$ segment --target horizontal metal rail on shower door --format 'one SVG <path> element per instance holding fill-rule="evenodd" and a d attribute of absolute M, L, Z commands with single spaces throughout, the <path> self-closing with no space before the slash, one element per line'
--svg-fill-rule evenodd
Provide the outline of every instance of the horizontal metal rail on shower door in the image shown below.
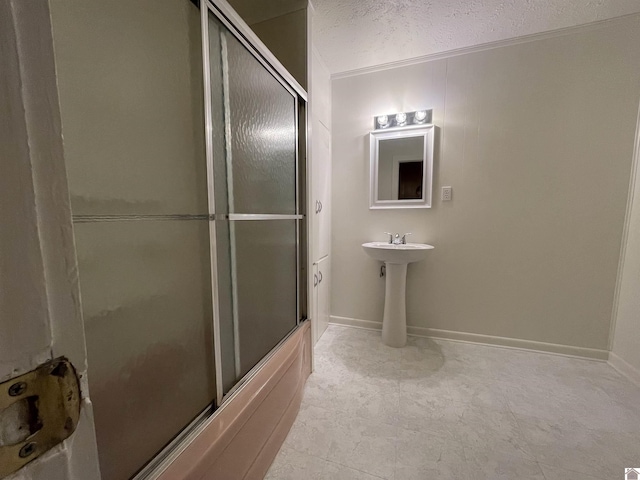
<path fill-rule="evenodd" d="M 209 214 L 166 214 L 164 215 L 73 215 L 73 223 L 111 222 L 148 220 L 155 221 L 178 221 L 201 220 L 219 220 L 224 219 L 232 221 L 261 220 L 301 220 L 305 218 L 305 214 L 225 214 L 221 215 Z"/>
<path fill-rule="evenodd" d="M 172 221 L 215 220 L 214 215 L 204 214 L 123 214 L 119 215 L 72 215 L 72 219 L 73 223 L 86 223 L 109 222 L 136 221 L 141 221 L 145 220 L 150 221 Z"/>
<path fill-rule="evenodd" d="M 304 219 L 304 215 L 298 214 L 227 214 L 226 218 L 231 221 L 262 220 L 299 220 Z"/>

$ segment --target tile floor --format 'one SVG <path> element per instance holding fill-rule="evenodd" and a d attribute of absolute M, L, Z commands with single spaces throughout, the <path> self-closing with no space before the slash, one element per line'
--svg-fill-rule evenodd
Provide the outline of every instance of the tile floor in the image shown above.
<path fill-rule="evenodd" d="M 640 466 L 640 388 L 620 375 L 606 363 L 546 354 L 409 336 L 407 347 L 400 349 L 383 346 L 379 332 L 331 325 L 316 346 L 316 371 L 308 379 L 301 411 L 265 479 L 272 480 L 376 480 L 484 479 L 489 480 L 618 480 L 624 478 L 624 467 Z"/>

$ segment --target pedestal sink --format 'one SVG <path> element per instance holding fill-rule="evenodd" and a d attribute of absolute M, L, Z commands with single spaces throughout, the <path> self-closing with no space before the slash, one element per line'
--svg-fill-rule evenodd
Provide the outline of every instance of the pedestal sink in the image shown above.
<path fill-rule="evenodd" d="M 406 282 L 407 264 L 420 261 L 426 258 L 427 252 L 435 247 L 430 245 L 417 243 L 395 244 L 384 242 L 370 242 L 362 244 L 364 251 L 374 259 L 384 262 L 386 269 L 385 296 L 382 335 L 383 344 L 394 347 L 403 347 L 406 343 Z"/>

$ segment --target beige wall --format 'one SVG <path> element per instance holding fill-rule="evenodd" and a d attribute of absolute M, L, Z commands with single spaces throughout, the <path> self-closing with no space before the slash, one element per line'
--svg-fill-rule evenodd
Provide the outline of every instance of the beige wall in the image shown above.
<path fill-rule="evenodd" d="M 632 188 L 628 216 L 628 234 L 624 251 L 619 290 L 619 294 L 611 360 L 614 366 L 630 376 L 640 383 L 640 170 L 637 165 L 640 154 L 640 123 L 639 121 L 636 142 L 634 179 L 632 181 Z"/>
<path fill-rule="evenodd" d="M 305 8 L 293 12 L 250 25 L 252 29 L 260 39 L 270 50 L 302 87 L 306 89 L 308 85 L 307 78 L 307 9 Z"/>
<path fill-rule="evenodd" d="M 379 277 L 379 263 L 365 256 L 360 243 L 385 239 L 384 231 L 413 232 L 412 241 L 433 244 L 436 248 L 424 262 L 408 266 L 407 314 L 409 326 L 520 339 L 535 347 L 537 341 L 572 346 L 581 354 L 593 348 L 601 357 L 606 354 L 628 187 L 640 84 L 640 19 L 636 17 L 572 33 L 364 75 L 334 79 L 332 84 L 333 222 L 332 265 L 333 271 L 332 316 L 381 322 L 385 281 Z M 368 135 L 375 114 L 433 108 L 436 133 L 433 209 L 376 211 L 368 210 Z M 438 196 L 443 185 L 453 186 L 453 201 L 442 203 Z"/>

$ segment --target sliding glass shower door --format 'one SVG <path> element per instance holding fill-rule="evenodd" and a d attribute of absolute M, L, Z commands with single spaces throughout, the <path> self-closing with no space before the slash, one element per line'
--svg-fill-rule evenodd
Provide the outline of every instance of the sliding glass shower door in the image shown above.
<path fill-rule="evenodd" d="M 163 0 L 76 2 L 50 1 L 61 112 L 88 355 L 88 376 L 103 480 L 145 479 L 194 426 L 208 418 L 237 384 L 295 328 L 304 311 L 300 251 L 301 228 L 298 147 L 300 90 L 294 92 L 232 25 L 209 1 Z"/>
<path fill-rule="evenodd" d="M 130 478 L 205 410 L 210 411 L 216 396 L 213 338 L 212 280 L 204 122 L 203 63 L 200 8 L 187 0 L 71 2 L 60 0 L 50 2 L 67 173 L 70 193 L 88 359 L 88 379 L 95 420 L 102 480 L 124 480 Z"/>
<path fill-rule="evenodd" d="M 216 255 L 217 260 L 218 318 L 221 343 L 221 372 L 224 395 L 297 325 L 299 310 L 297 293 L 299 257 L 299 216 L 297 174 L 298 146 L 297 112 L 297 96 L 209 11 L 207 30 L 210 65 L 210 122 L 211 126 L 210 165 L 213 171 L 213 189 L 215 194 L 210 206 L 215 218 Z"/>

